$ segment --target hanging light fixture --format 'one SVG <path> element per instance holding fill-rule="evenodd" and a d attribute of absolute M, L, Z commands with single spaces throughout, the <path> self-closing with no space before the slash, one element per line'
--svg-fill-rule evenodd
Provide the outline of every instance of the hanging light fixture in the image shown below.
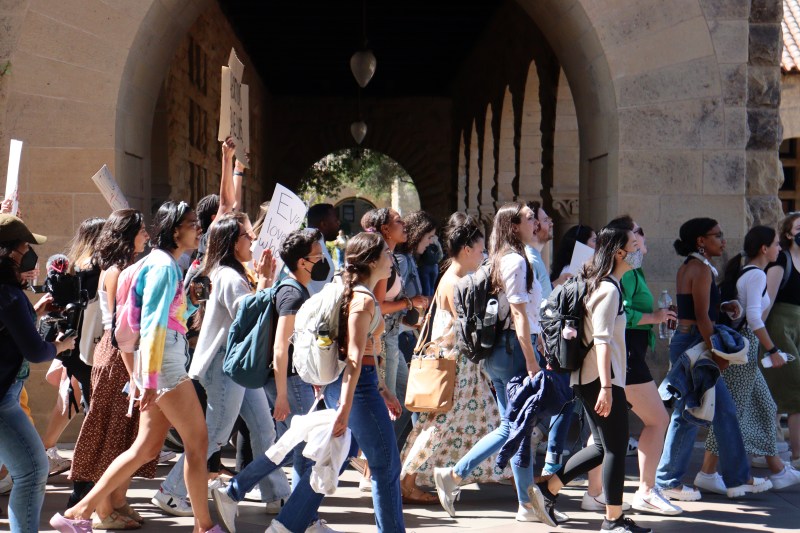
<path fill-rule="evenodd" d="M 363 45 L 362 49 L 351 56 L 350 63 L 351 71 L 356 81 L 361 88 L 365 88 L 372 78 L 376 70 L 377 62 L 375 55 L 368 47 L 368 42 L 366 34 L 366 0 L 362 0 L 362 39 Z"/>
<path fill-rule="evenodd" d="M 357 144 L 361 144 L 365 137 L 367 133 L 367 124 L 362 120 L 354 122 L 350 125 L 351 136 L 352 135 Z"/>

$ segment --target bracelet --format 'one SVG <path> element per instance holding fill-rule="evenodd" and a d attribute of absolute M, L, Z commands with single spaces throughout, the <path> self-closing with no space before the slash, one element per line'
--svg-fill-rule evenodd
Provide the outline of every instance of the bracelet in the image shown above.
<path fill-rule="evenodd" d="M 411 299 L 407 297 L 405 299 L 407 303 L 407 310 L 411 310 L 413 307 L 413 303 Z"/>
<path fill-rule="evenodd" d="M 235 171 L 233 174 L 235 176 L 244 176 L 244 172 Z"/>
<path fill-rule="evenodd" d="M 766 352 L 769 355 L 773 355 L 778 353 L 779 352 L 779 348 L 776 346 L 772 346 L 774 347 Z"/>
<path fill-rule="evenodd" d="M 612 389 L 612 386 L 608 386 L 606 387 L 601 387 L 601 389 Z"/>

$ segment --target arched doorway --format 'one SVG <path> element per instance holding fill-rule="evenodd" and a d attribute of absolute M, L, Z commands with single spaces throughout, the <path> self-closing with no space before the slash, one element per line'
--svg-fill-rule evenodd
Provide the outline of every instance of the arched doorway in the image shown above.
<path fill-rule="evenodd" d="M 377 207 L 375 204 L 361 197 L 349 197 L 340 200 L 334 205 L 338 212 L 341 223 L 341 228 L 346 235 L 350 236 L 361 231 L 360 221 L 362 216 L 368 211 Z"/>

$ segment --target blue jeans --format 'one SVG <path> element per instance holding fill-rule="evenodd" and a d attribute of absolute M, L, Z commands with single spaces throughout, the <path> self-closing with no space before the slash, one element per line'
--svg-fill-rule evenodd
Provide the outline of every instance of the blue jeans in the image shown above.
<path fill-rule="evenodd" d="M 263 455 L 275 440 L 275 428 L 266 394 L 263 389 L 247 389 L 237 384 L 222 372 L 225 349 L 220 349 L 205 375 L 200 377 L 200 383 L 205 388 L 207 395 L 206 421 L 208 429 L 208 457 L 220 450 L 228 441 L 237 417 L 241 415 L 249 430 L 253 455 Z M 269 502 L 288 498 L 291 488 L 283 471 L 277 470 L 260 482 L 262 501 Z M 188 492 L 185 485 L 184 474 L 184 456 L 181 456 L 162 484 L 164 491 L 183 498 L 187 497 Z"/>
<path fill-rule="evenodd" d="M 393 422 L 396 438 L 399 440 L 410 421 L 412 413 L 404 407 L 404 403 L 408 380 L 408 364 L 400 348 L 399 342 L 401 317 L 399 313 L 386 320 L 386 332 L 384 336 L 386 365 L 385 383 L 388 389 L 396 395 L 402 407 L 401 415 Z M 402 444 L 398 442 L 398 449 Z"/>
<path fill-rule="evenodd" d="M 546 427 L 549 431 L 548 436 L 547 453 L 545 459 L 546 465 L 561 465 L 563 453 L 574 412 L 574 405 L 571 404 L 564 407 L 560 414 L 552 417 L 547 422 Z M 569 389 L 570 375 L 565 373 L 551 373 L 552 379 L 561 380 L 564 384 L 566 389 Z M 536 343 L 534 341 L 534 350 L 536 354 L 537 361 L 542 369 L 546 367 L 546 360 L 536 347 Z M 549 474 L 555 473 L 560 468 L 556 468 L 552 471 L 545 472 Z"/>
<path fill-rule="evenodd" d="M 422 290 L 422 294 L 430 297 L 435 293 L 436 282 L 439 272 L 439 265 L 435 264 L 430 265 L 420 265 L 418 268 Z"/>
<path fill-rule="evenodd" d="M 507 385 L 511 378 L 527 375 L 527 366 L 521 347 L 514 331 L 508 330 L 502 334 L 491 355 L 484 360 L 485 368 L 496 390 L 498 406 L 501 414 L 501 424 L 493 431 L 482 438 L 453 468 L 455 474 L 462 478 L 467 477 L 472 470 L 487 458 L 497 453 L 507 440 L 510 433 L 510 426 L 506 410 L 508 401 L 507 394 Z M 515 465 L 515 461 L 511 461 L 519 502 L 528 503 L 527 489 L 533 482 L 533 458 L 528 468 L 522 468 Z M 531 340 L 535 346 L 537 336 L 533 335 Z M 511 347 L 511 353 L 508 353 L 507 346 Z M 531 454 L 536 454 L 534 449 Z"/>
<path fill-rule="evenodd" d="M 719 441 L 726 443 L 720 450 L 718 469 L 727 487 L 734 487 L 747 483 L 750 478 L 749 460 L 745 450 L 738 421 L 736 409 L 724 380 L 719 378 L 715 387 L 716 397 L 713 427 Z M 681 400 L 676 400 L 667 433 L 664 448 L 656 475 L 656 484 L 663 488 L 672 488 L 680 486 L 687 469 L 696 438 L 698 427 L 682 417 L 683 406 Z M 673 364 L 686 350 L 702 340 L 698 332 L 686 333 L 675 332 L 670 344 L 670 359 Z"/>
<path fill-rule="evenodd" d="M 49 468 L 48 460 L 41 440 L 34 427 L 20 406 L 19 400 L 24 381 L 16 381 L 9 389 L 0 401 L 0 462 L 5 464 L 14 483 L 8 503 L 10 531 L 14 533 L 31 533 L 38 532 L 41 509 L 43 504 Z"/>

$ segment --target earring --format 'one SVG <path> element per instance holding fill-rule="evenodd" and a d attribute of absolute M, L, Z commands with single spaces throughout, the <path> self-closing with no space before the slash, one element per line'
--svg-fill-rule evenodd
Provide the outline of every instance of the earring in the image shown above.
<path fill-rule="evenodd" d="M 698 247 L 698 252 L 700 255 L 704 255 L 705 253 L 704 247 L 703 246 L 699 246 L 701 247 Z"/>

